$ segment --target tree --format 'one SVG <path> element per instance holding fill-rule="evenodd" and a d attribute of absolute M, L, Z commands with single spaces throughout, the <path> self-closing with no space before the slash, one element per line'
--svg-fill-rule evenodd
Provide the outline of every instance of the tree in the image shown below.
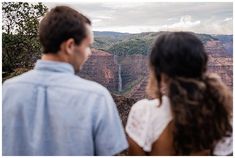
<path fill-rule="evenodd" d="M 28 3 L 24 2 L 2 2 L 2 7 L 3 27 L 2 25 L 3 51 L 2 57 L 3 61 L 3 71 L 7 71 L 9 72 L 13 70 L 18 67 L 26 67 L 31 66 L 34 60 L 40 56 L 40 52 L 41 48 L 38 38 L 38 31 L 39 21 L 48 9 L 46 6 L 41 3 L 33 4 Z"/>

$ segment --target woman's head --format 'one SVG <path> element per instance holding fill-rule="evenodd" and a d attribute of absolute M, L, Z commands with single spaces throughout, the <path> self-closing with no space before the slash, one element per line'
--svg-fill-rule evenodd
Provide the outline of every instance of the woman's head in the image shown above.
<path fill-rule="evenodd" d="M 193 33 L 185 32 L 164 32 L 159 35 L 153 47 L 150 57 L 150 64 L 154 71 L 157 76 L 164 74 L 172 78 L 178 77 L 193 78 L 201 78 L 203 74 L 204 74 L 206 70 L 208 57 L 204 49 L 203 44 Z"/>
<path fill-rule="evenodd" d="M 150 65 L 151 71 L 149 89 L 155 92 L 155 96 L 160 98 L 160 104 L 163 93 L 161 89 L 165 86 L 166 92 L 170 100 L 173 117 L 174 128 L 173 132 L 174 140 L 174 146 L 177 154 L 191 154 L 189 153 L 207 149 L 212 149 L 216 141 L 217 141 L 233 130 L 230 124 L 231 115 L 232 97 L 231 93 L 228 89 L 218 77 L 207 73 L 207 64 L 208 58 L 204 48 L 203 44 L 194 34 L 186 32 L 166 32 L 160 34 L 157 38 L 150 55 Z"/>

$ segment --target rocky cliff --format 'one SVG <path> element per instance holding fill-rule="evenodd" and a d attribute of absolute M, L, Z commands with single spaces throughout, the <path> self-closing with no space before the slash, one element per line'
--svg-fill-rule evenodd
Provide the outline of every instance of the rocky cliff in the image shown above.
<path fill-rule="evenodd" d="M 92 50 L 92 54 L 87 61 L 83 66 L 82 70 L 78 74 L 79 76 L 84 78 L 87 79 L 95 81 L 99 83 L 107 88 L 111 91 L 113 91 L 117 90 L 118 86 L 118 80 L 117 76 L 118 72 L 118 66 L 116 62 L 115 63 L 114 55 L 104 51 L 93 49 Z"/>
<path fill-rule="evenodd" d="M 147 82 L 147 78 L 149 70 L 148 61 L 148 53 L 135 53 L 117 52 L 122 55 L 114 55 L 115 53 L 93 49 L 92 51 L 92 55 L 87 61 L 79 75 L 87 79 L 93 80 L 101 84 L 106 87 L 113 93 L 136 99 L 138 100 L 146 97 L 145 89 Z M 233 75 L 233 61 L 232 56 L 231 49 L 227 49 L 227 47 L 231 48 L 232 38 L 229 36 L 222 36 L 222 41 L 215 38 L 218 36 L 215 36 L 200 34 L 199 37 L 203 42 L 207 53 L 209 57 L 208 67 L 208 71 L 218 73 L 222 79 L 232 91 L 233 81 L 232 83 Z M 122 34 L 115 43 L 116 38 L 112 37 L 112 42 L 116 45 L 115 50 L 125 50 L 127 47 L 126 43 L 128 43 L 128 36 L 130 36 L 131 41 L 135 41 L 139 39 L 149 41 L 153 40 L 152 34 L 153 34 L 155 39 L 155 34 L 151 33 L 144 34 L 139 34 L 142 36 L 135 35 L 125 35 L 125 38 L 122 39 Z M 106 34 L 105 38 L 99 35 L 99 40 L 104 40 L 103 42 L 105 43 L 109 37 Z M 119 49 L 117 47 L 120 42 L 123 49 Z M 135 42 L 133 47 L 137 49 L 139 45 L 135 45 Z"/>

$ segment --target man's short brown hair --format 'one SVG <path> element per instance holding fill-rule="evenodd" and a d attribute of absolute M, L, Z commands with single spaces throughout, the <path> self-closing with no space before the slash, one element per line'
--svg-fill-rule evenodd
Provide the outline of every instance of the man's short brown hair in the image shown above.
<path fill-rule="evenodd" d="M 39 38 L 41 43 L 43 47 L 43 52 L 44 54 L 51 53 L 56 53 L 59 51 L 61 43 L 69 39 L 69 38 L 73 38 L 76 44 L 80 44 L 82 40 L 86 37 L 87 33 L 85 24 L 87 24 L 91 25 L 91 21 L 86 17 L 77 11 L 69 7 L 65 6 L 57 6 L 47 13 L 40 23 L 39 28 Z"/>

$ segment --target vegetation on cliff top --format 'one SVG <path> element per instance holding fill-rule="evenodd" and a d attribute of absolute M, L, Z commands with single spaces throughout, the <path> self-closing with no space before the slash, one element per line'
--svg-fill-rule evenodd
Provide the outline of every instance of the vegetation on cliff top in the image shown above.
<path fill-rule="evenodd" d="M 156 36 L 160 33 L 158 32 L 148 32 L 136 34 L 125 34 L 113 32 L 115 33 L 112 36 L 111 32 L 108 32 L 108 36 L 106 32 L 97 32 L 99 33 L 95 33 L 95 41 L 93 45 L 94 48 L 104 50 L 116 55 L 123 56 L 131 55 L 135 54 L 148 55 L 156 38 Z M 198 38 L 200 38 L 204 44 L 208 41 L 211 41 L 218 40 L 225 44 L 229 42 L 232 42 L 232 35 L 221 35 L 223 36 L 204 34 L 196 34 Z"/>

